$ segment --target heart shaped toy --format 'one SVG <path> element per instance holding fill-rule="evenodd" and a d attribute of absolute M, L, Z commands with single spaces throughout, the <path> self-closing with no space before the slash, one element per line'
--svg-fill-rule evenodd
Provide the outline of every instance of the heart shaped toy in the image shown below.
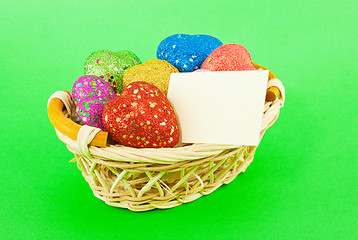
<path fill-rule="evenodd" d="M 137 81 L 144 81 L 150 83 L 154 85 L 160 89 L 164 95 L 168 95 L 167 94 L 169 83 L 171 73 L 179 73 L 178 69 L 166 61 L 157 59 L 153 59 L 141 64 L 132 67 L 124 74 L 123 81 L 123 86 L 126 87 L 131 83 Z"/>
<path fill-rule="evenodd" d="M 203 63 L 201 67 L 202 69 L 206 69 L 212 71 L 234 71 L 251 70 L 255 70 L 257 69 L 253 66 L 250 54 L 244 46 L 237 44 L 226 44 L 219 47 L 210 54 Z"/>
<path fill-rule="evenodd" d="M 191 72 L 197 69 L 199 69 L 203 62 L 211 52 L 217 48 L 222 45 L 222 42 L 213 36 L 200 34 L 195 35 L 183 34 L 175 34 L 164 39 L 159 45 L 157 49 L 157 58 L 168 61 L 181 72 Z"/>
<path fill-rule="evenodd" d="M 121 93 L 123 86 L 123 76 L 126 71 L 131 67 L 142 62 L 140 60 L 132 51 L 123 50 L 118 52 L 114 52 L 106 50 L 100 50 L 92 53 L 87 59 L 84 66 L 84 75 L 95 75 L 100 77 L 108 82 L 113 88 L 117 93 Z"/>
<path fill-rule="evenodd" d="M 105 127 L 114 140 L 124 145 L 142 148 L 150 148 L 173 147 L 179 142 L 179 131 L 178 122 L 173 108 L 168 100 L 158 88 L 151 84 L 141 81 L 130 83 L 123 91 L 120 95 L 108 102 L 103 111 L 102 119 Z"/>

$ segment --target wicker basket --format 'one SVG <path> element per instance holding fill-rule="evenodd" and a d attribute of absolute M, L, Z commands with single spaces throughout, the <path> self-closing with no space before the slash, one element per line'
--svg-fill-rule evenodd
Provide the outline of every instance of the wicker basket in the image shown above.
<path fill-rule="evenodd" d="M 241 172 L 245 171 L 248 165 L 252 162 L 256 148 L 252 146 L 243 146 L 208 144 L 183 144 L 182 146 L 173 148 L 141 149 L 117 145 L 111 145 L 107 143 L 108 133 L 92 127 L 76 125 L 70 118 L 74 110 L 74 106 L 68 91 L 58 91 L 50 97 L 48 104 L 48 112 L 49 118 L 55 129 L 58 137 L 76 157 L 71 161 L 77 161 L 77 165 L 85 179 L 89 184 L 95 196 L 104 201 L 109 205 L 117 207 L 127 208 L 133 211 L 145 211 L 157 208 L 162 209 L 171 208 L 194 200 L 200 197 L 211 193 L 223 184 L 228 184 Z M 269 74 L 268 89 L 279 95 L 275 100 L 265 102 L 261 131 L 261 139 L 267 129 L 275 122 L 284 103 L 285 95 L 284 87 L 271 70 Z M 259 65 L 254 64 L 257 69 L 267 69 Z"/>

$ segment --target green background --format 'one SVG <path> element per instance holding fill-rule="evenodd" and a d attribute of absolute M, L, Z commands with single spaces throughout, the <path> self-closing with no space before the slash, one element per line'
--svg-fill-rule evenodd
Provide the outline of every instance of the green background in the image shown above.
<path fill-rule="evenodd" d="M 1 122 L 0 175 L 0 239 L 358 239 L 357 222 L 358 209 L 357 140 L 357 82 L 358 78 L 357 57 L 357 1 L 196 1 L 48 1 L 0 0 L 0 17 Z M 83 63 L 91 52 L 99 49 L 120 50 L 125 49 L 132 50 L 144 61 L 154 58 L 157 46 L 162 39 L 174 33 L 203 33 L 215 36 L 225 43 L 238 43 L 247 47 L 254 61 L 273 70 L 285 85 L 287 100 L 276 124 L 267 131 L 249 168 L 228 185 L 223 186 L 210 195 L 169 210 L 157 210 L 144 213 L 134 213 L 127 210 L 110 207 L 94 196 L 74 163 L 68 163 L 72 155 L 57 137 L 47 117 L 46 106 L 48 97 L 57 90 L 70 89 L 74 80 L 83 74 Z"/>

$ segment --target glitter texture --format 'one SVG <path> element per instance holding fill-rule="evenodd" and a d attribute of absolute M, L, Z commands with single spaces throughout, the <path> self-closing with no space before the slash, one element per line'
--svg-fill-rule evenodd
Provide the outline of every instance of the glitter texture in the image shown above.
<path fill-rule="evenodd" d="M 167 95 L 168 87 L 169 86 L 170 74 L 179 72 L 178 69 L 166 61 L 157 59 L 152 59 L 142 64 L 131 67 L 124 75 L 123 79 L 123 83 L 124 87 L 128 86 L 131 83 L 137 81 L 144 81 L 154 85 L 160 89 L 164 95 Z"/>
<path fill-rule="evenodd" d="M 95 96 L 96 97 L 92 97 L 84 99 L 85 100 L 80 100 L 76 106 L 74 116 L 74 120 L 81 125 L 88 125 L 90 126 L 99 128 L 105 131 L 105 129 L 102 120 L 102 114 L 105 104 L 106 106 L 107 101 L 103 99 L 99 99 Z"/>
<path fill-rule="evenodd" d="M 124 73 L 131 67 L 142 62 L 140 60 L 132 51 L 123 50 L 118 52 L 114 52 L 106 50 L 100 50 L 92 53 L 87 59 L 84 66 L 84 71 L 85 75 L 95 75 L 100 77 L 109 83 L 114 89 L 118 93 L 122 92 L 123 86 L 123 81 L 122 83 Z"/>
<path fill-rule="evenodd" d="M 205 69 L 212 71 L 234 71 L 251 70 L 255 70 L 257 69 L 253 66 L 250 54 L 243 45 L 236 44 L 226 44 L 219 47 L 210 54 L 204 62 L 200 68 Z"/>
<path fill-rule="evenodd" d="M 123 91 L 121 95 L 108 102 L 104 109 L 102 118 L 105 127 L 108 131 L 110 135 L 115 141 L 128 146 L 144 148 L 150 148 L 173 147 L 179 142 L 179 131 L 178 122 L 173 108 L 168 100 L 158 88 L 151 84 L 141 81 L 130 83 Z"/>
<path fill-rule="evenodd" d="M 196 34 L 198 35 L 179 34 L 175 34 L 164 39 L 159 45 L 157 49 L 157 58 L 168 61 L 181 72 L 191 72 L 199 68 L 210 53 L 223 44 L 222 42 L 216 38 L 208 35 Z"/>
<path fill-rule="evenodd" d="M 79 101 L 83 100 L 87 98 L 94 97 L 98 96 L 98 99 L 107 99 L 107 101 L 115 96 L 115 92 L 109 84 L 109 83 L 94 75 L 85 75 L 87 76 L 82 76 L 77 79 L 74 83 L 72 89 L 71 95 L 75 105 L 77 105 Z"/>
<path fill-rule="evenodd" d="M 102 121 L 102 115 L 103 109 L 105 105 L 108 101 L 116 96 L 116 94 L 112 88 L 109 83 L 96 76 L 92 75 L 85 75 L 87 76 L 82 76 L 75 81 L 72 88 L 72 98 L 76 106 L 74 116 L 74 120 L 78 123 L 82 125 L 87 125 L 100 128 L 105 131 Z"/>

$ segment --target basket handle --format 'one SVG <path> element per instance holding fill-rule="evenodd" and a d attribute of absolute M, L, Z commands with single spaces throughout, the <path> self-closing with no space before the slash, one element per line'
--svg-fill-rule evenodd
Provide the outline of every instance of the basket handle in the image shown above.
<path fill-rule="evenodd" d="M 278 87 L 274 86 L 271 86 L 267 88 L 266 95 L 266 101 L 269 102 L 273 102 L 278 98 L 282 97 L 282 93 L 283 94 Z M 258 69 L 260 68 L 264 70 L 269 70 L 269 80 L 273 79 L 277 79 L 277 77 L 273 72 L 266 68 L 258 64 L 253 62 L 254 67 Z"/>
<path fill-rule="evenodd" d="M 64 104 L 60 99 L 55 97 L 49 101 L 48 107 L 48 111 L 47 109 L 49 119 L 54 128 L 66 136 L 73 140 L 77 141 L 77 136 L 79 131 L 82 126 L 74 122 L 65 116 L 63 112 Z M 107 145 L 108 132 L 101 131 L 97 133 L 97 134 L 90 143 L 91 146 L 106 147 Z M 71 99 L 69 91 L 65 91 L 68 95 Z"/>

